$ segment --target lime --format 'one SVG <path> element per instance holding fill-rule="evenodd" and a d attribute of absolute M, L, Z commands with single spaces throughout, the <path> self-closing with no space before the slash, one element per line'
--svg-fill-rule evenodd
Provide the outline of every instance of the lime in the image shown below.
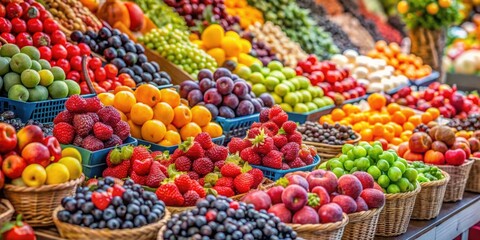
<path fill-rule="evenodd" d="M 393 165 L 393 166 L 397 167 L 401 170 L 402 174 L 404 173 L 407 167 L 406 165 L 399 161 L 395 161 Z"/>
<path fill-rule="evenodd" d="M 353 160 L 357 159 L 356 158 L 355 154 L 354 154 L 353 150 L 350 150 L 350 152 L 349 150 L 347 154 L 348 158 L 348 159 Z"/>
<path fill-rule="evenodd" d="M 339 168 L 343 169 L 343 164 L 337 159 L 332 159 L 328 161 L 327 165 L 327 169 L 333 170 L 331 169 Z"/>
<path fill-rule="evenodd" d="M 416 181 L 418 177 L 418 173 L 416 169 L 412 168 L 407 168 L 403 174 L 403 177 L 407 178 L 410 182 L 414 182 Z"/>
<path fill-rule="evenodd" d="M 350 171 L 351 169 L 355 167 L 355 162 L 351 160 L 347 160 L 343 163 L 345 170 Z"/>
<path fill-rule="evenodd" d="M 391 181 L 395 182 L 399 180 L 402 176 L 402 174 L 401 170 L 397 167 L 394 166 L 392 167 L 388 170 L 388 177 L 389 177 Z"/>
<path fill-rule="evenodd" d="M 342 163 L 343 163 L 347 160 L 349 160 L 348 156 L 346 155 L 342 155 L 337 159 Z"/>
<path fill-rule="evenodd" d="M 394 157 L 392 153 L 390 152 L 383 152 L 380 156 L 379 154 L 379 159 L 382 159 L 387 161 L 390 165 L 391 166 L 393 165 L 394 161 Z"/>
<path fill-rule="evenodd" d="M 371 148 L 370 149 L 368 152 L 369 157 L 370 157 L 375 160 L 378 160 L 380 155 L 383 153 L 383 150 L 381 146 L 376 145 Z"/>
<path fill-rule="evenodd" d="M 405 166 L 409 166 L 409 163 L 403 158 L 398 157 L 396 161 L 398 161 L 402 162 Z M 393 155 L 396 156 L 396 154 Z"/>
<path fill-rule="evenodd" d="M 328 162 L 324 162 L 322 163 L 318 166 L 318 170 L 319 169 L 327 170 L 327 165 L 326 167 L 327 163 Z"/>
<path fill-rule="evenodd" d="M 375 180 L 379 178 L 382 174 L 382 173 L 378 167 L 376 166 L 370 166 L 367 171 Z"/>
<path fill-rule="evenodd" d="M 377 179 L 377 183 L 383 188 L 387 188 L 389 186 L 390 182 L 390 180 L 388 176 L 386 175 L 382 175 Z"/>
<path fill-rule="evenodd" d="M 401 192 L 405 192 L 408 191 L 409 185 L 410 185 L 410 181 L 406 178 L 402 178 L 395 184 L 397 184 L 401 191 Z"/>
<path fill-rule="evenodd" d="M 400 187 L 398 185 L 394 184 L 390 184 L 387 189 L 387 193 L 390 194 L 400 193 L 401 191 Z"/>
<path fill-rule="evenodd" d="M 397 161 L 398 157 L 399 158 L 395 150 L 391 149 L 390 149 L 386 151 L 392 153 L 394 157 L 394 161 Z"/>
<path fill-rule="evenodd" d="M 359 146 L 355 146 L 353 149 L 353 152 L 356 158 L 366 157 L 365 156 L 367 155 L 367 151 L 363 147 Z"/>
<path fill-rule="evenodd" d="M 390 167 L 390 164 L 385 160 L 381 159 L 376 163 L 378 164 L 376 164 L 378 168 L 382 171 L 387 172 Z"/>
<path fill-rule="evenodd" d="M 430 182 L 430 180 L 422 174 L 420 175 L 418 175 L 417 180 L 422 183 L 425 182 Z"/>
<path fill-rule="evenodd" d="M 355 161 L 355 165 L 358 169 L 362 171 L 366 171 L 370 166 L 370 162 L 368 158 L 362 157 L 356 160 Z"/>
<path fill-rule="evenodd" d="M 338 177 L 336 178 L 340 178 L 343 174 L 344 176 L 344 170 L 341 168 L 335 168 L 331 171 Z"/>
<path fill-rule="evenodd" d="M 355 172 L 358 171 L 359 171 L 357 167 L 353 167 L 350 171 L 349 174 L 350 172 L 350 174 Z"/>
<path fill-rule="evenodd" d="M 350 150 L 354 148 L 354 145 L 350 144 L 344 144 L 342 147 L 342 152 L 343 154 L 347 154 Z"/>

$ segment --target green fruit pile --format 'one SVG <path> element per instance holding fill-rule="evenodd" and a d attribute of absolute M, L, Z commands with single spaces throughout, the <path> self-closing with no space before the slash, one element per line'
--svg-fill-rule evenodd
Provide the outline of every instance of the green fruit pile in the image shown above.
<path fill-rule="evenodd" d="M 265 21 L 270 21 L 277 25 L 279 25 L 289 38 L 300 44 L 303 50 L 308 53 L 317 55 L 320 59 L 328 59 L 331 55 L 339 52 L 338 48 L 334 44 L 330 34 L 322 29 L 310 15 L 310 11 L 306 9 L 300 8 L 294 0 L 266 1 L 268 0 L 248 0 L 248 4 L 260 10 L 264 13 Z"/>
<path fill-rule="evenodd" d="M 166 26 L 155 29 L 141 37 L 138 38 L 138 41 L 146 45 L 146 47 L 158 52 L 162 56 L 171 62 L 175 64 L 193 76 L 197 76 L 198 72 L 202 69 L 209 69 L 213 71 L 217 66 L 215 59 L 209 55 L 195 44 L 191 43 L 188 38 L 188 32 L 174 28 L 170 23 Z"/>
<path fill-rule="evenodd" d="M 158 27 L 162 27 L 171 24 L 174 29 L 178 29 L 186 31 L 189 30 L 184 19 L 170 7 L 162 1 L 152 0 L 135 0 L 134 2 L 141 8 L 146 16 L 148 16 L 151 21 Z"/>
<path fill-rule="evenodd" d="M 304 113 L 316 110 L 323 107 L 329 106 L 334 104 L 334 101 L 330 98 L 324 95 L 323 90 L 317 86 L 312 86 L 308 78 L 301 76 L 296 76 L 296 72 L 293 68 L 285 67 L 278 61 L 271 61 L 265 68 L 256 63 L 249 67 L 243 66 L 234 72 L 247 81 L 252 85 L 252 92 L 254 92 L 257 97 L 264 93 L 269 93 L 273 97 L 275 104 L 279 104 L 285 112 L 290 112 Z"/>
<path fill-rule="evenodd" d="M 445 176 L 444 176 L 439 168 L 435 166 L 431 166 L 427 165 L 423 162 L 419 161 L 416 161 L 411 164 L 418 172 L 417 180 L 421 183 L 427 182 L 440 180 L 445 178 Z"/>
<path fill-rule="evenodd" d="M 40 58 L 40 53 L 38 49 L 32 46 L 26 46 L 21 49 L 16 45 L 12 44 L 5 44 L 0 49 L 0 88 L 2 95 L 6 96 L 10 99 L 19 101 L 30 102 L 43 101 L 49 99 L 57 99 L 64 98 L 76 94 L 80 94 L 80 87 L 74 80 L 65 80 L 66 76 L 62 68 L 58 67 L 51 67 L 49 62 Z"/>
<path fill-rule="evenodd" d="M 392 194 L 412 191 L 416 188 L 418 172 L 414 167 L 407 163 L 405 159 L 398 157 L 397 153 L 393 150 L 388 150 L 384 151 L 380 142 L 376 142 L 371 145 L 366 142 L 360 142 L 358 146 L 346 144 L 342 147 L 342 155 L 337 158 L 333 158 L 320 165 L 320 168 L 330 170 L 334 172 L 339 177 L 345 174 L 360 171 L 368 172 L 383 189 L 387 193 Z"/>

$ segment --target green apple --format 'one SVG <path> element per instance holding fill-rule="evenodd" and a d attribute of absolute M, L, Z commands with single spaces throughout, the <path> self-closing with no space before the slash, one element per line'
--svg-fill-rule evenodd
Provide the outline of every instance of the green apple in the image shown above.
<path fill-rule="evenodd" d="M 51 69 L 51 65 L 50 64 L 47 60 L 41 59 L 37 61 L 40 63 L 40 64 L 43 70 L 44 69 Z"/>
<path fill-rule="evenodd" d="M 302 94 L 303 98 L 303 102 L 306 103 L 310 102 L 312 101 L 312 97 L 311 93 L 307 90 L 300 90 L 299 92 Z"/>
<path fill-rule="evenodd" d="M 4 44 L 0 49 L 0 56 L 5 57 L 11 57 L 18 53 L 20 53 L 20 50 L 18 46 L 14 44 L 8 43 L 6 44 Z"/>
<path fill-rule="evenodd" d="M 297 78 L 293 78 L 289 80 L 290 82 L 294 84 L 296 90 L 302 89 L 300 87 L 300 82 Z"/>
<path fill-rule="evenodd" d="M 285 79 L 290 79 L 296 76 L 296 73 L 294 69 L 292 68 L 286 67 L 281 70 L 284 75 L 287 78 Z"/>
<path fill-rule="evenodd" d="M 297 90 L 294 84 L 288 80 L 283 82 L 282 83 L 286 85 L 287 85 L 292 92 Z"/>
<path fill-rule="evenodd" d="M 293 93 L 296 94 L 299 100 L 299 103 L 303 103 L 304 101 L 303 94 L 302 96 L 301 92 L 297 91 Z"/>
<path fill-rule="evenodd" d="M 25 46 L 21 48 L 20 52 L 27 54 L 32 60 L 39 60 L 40 58 L 40 53 L 39 51 L 36 47 L 32 46 Z"/>
<path fill-rule="evenodd" d="M 250 68 L 252 72 L 260 72 L 263 67 L 262 65 L 258 63 L 255 63 L 251 65 Z"/>
<path fill-rule="evenodd" d="M 267 92 L 267 90 L 264 84 L 260 83 L 259 83 L 252 85 L 252 91 L 256 96 L 260 96 L 263 93 Z"/>
<path fill-rule="evenodd" d="M 39 187 L 45 184 L 47 177 L 47 173 L 45 169 L 42 165 L 34 163 L 29 165 L 23 170 L 22 175 L 22 179 L 25 184 L 30 187 Z"/>
<path fill-rule="evenodd" d="M 267 77 L 269 75 L 271 70 L 268 68 L 262 68 L 260 71 L 264 77 Z"/>
<path fill-rule="evenodd" d="M 21 74 L 24 71 L 31 68 L 32 64 L 32 61 L 29 56 L 23 53 L 17 53 L 11 58 L 10 65 L 10 69 L 17 73 Z"/>
<path fill-rule="evenodd" d="M 46 176 L 47 174 L 46 180 L 46 184 L 50 185 L 57 184 L 65 183 L 65 182 L 69 181 L 70 177 L 69 169 L 63 164 L 56 162 L 58 163 L 52 163 L 46 167 Z"/>
<path fill-rule="evenodd" d="M 62 68 L 58 67 L 59 66 L 55 66 L 50 69 L 50 70 L 54 76 L 54 79 L 55 81 L 60 80 L 65 80 L 66 78 L 65 73 Z"/>
<path fill-rule="evenodd" d="M 281 97 L 275 93 L 271 93 L 269 94 L 273 97 L 274 101 L 275 104 L 279 104 L 283 102 L 282 97 Z"/>
<path fill-rule="evenodd" d="M 307 106 L 309 110 L 309 111 L 313 111 L 318 109 L 318 107 L 315 103 L 311 102 L 304 103 L 307 105 Z"/>
<path fill-rule="evenodd" d="M 314 86 L 310 86 L 306 89 L 311 93 L 313 99 L 314 98 L 319 97 L 318 94 L 318 92 Z"/>
<path fill-rule="evenodd" d="M 259 72 L 253 72 L 250 76 L 248 80 L 249 80 L 254 84 L 259 83 L 263 83 L 264 81 L 264 76 Z"/>
<path fill-rule="evenodd" d="M 271 70 L 274 71 L 272 70 L 277 70 L 281 71 L 283 68 L 283 64 L 281 62 L 277 61 L 272 61 L 268 63 L 267 67 Z"/>
<path fill-rule="evenodd" d="M 31 88 L 28 89 L 29 95 L 28 101 L 30 102 L 43 101 L 48 99 L 49 93 L 47 88 L 41 85 L 38 85 L 37 87 Z"/>
<path fill-rule="evenodd" d="M 307 105 L 303 103 L 300 103 L 296 104 L 294 108 L 294 112 L 299 113 L 305 113 L 309 112 L 309 109 Z"/>
<path fill-rule="evenodd" d="M 69 90 L 67 84 L 63 81 L 54 81 L 48 88 L 48 89 L 50 96 L 54 99 L 65 98 L 68 96 Z"/>
<path fill-rule="evenodd" d="M 32 69 L 27 69 L 21 73 L 21 81 L 24 86 L 28 88 L 33 88 L 39 84 L 40 82 L 40 76 L 38 72 Z"/>
<path fill-rule="evenodd" d="M 324 93 L 323 89 L 319 87 L 315 87 L 315 88 L 318 93 L 318 97 L 324 97 Z"/>
<path fill-rule="evenodd" d="M 294 106 L 298 103 L 300 102 L 297 94 L 292 92 L 290 92 L 286 94 L 283 99 L 283 102 L 288 104 L 292 106 Z"/>
<path fill-rule="evenodd" d="M 282 109 L 283 110 L 287 112 L 293 112 L 293 110 L 292 106 L 286 103 L 281 103 L 280 106 Z"/>
<path fill-rule="evenodd" d="M 290 91 L 289 87 L 285 84 L 283 83 L 278 84 L 275 88 L 274 91 L 278 96 L 282 97 L 286 95 L 286 94 L 290 92 Z M 257 96 L 259 96 L 258 94 Z"/>
<path fill-rule="evenodd" d="M 321 108 L 327 105 L 328 103 L 322 98 L 315 98 L 311 101 L 316 104 L 318 108 Z"/>
<path fill-rule="evenodd" d="M 81 91 L 80 87 L 78 83 L 72 80 L 65 80 L 64 82 L 66 83 L 69 91 L 68 92 L 68 96 L 71 96 L 76 94 L 80 94 L 81 92 Z"/>
<path fill-rule="evenodd" d="M 277 78 L 281 83 L 283 81 L 286 80 L 286 78 L 282 72 L 277 70 L 273 70 L 275 71 L 270 72 L 269 76 Z"/>
<path fill-rule="evenodd" d="M 249 79 L 250 75 L 252 72 L 252 71 L 249 67 L 245 66 L 240 66 L 240 67 L 236 73 L 240 78 L 245 79 Z"/>
<path fill-rule="evenodd" d="M 8 73 L 9 71 L 10 73 L 10 66 L 9 62 L 7 58 L 1 57 L 0 60 L 0 75 L 2 75 L 2 76 Z"/>
<path fill-rule="evenodd" d="M 70 180 L 76 179 L 80 177 L 82 173 L 82 166 L 79 161 L 75 158 L 71 157 L 63 157 L 57 162 L 66 166 L 69 172 L 70 176 Z"/>
<path fill-rule="evenodd" d="M 18 84 L 11 87 L 8 92 L 8 98 L 13 100 L 22 101 L 26 102 L 29 98 L 29 91 L 22 85 L 20 84 Z"/>
<path fill-rule="evenodd" d="M 310 80 L 307 78 L 303 76 L 298 76 L 295 78 L 299 81 L 300 85 L 300 89 L 308 89 L 309 86 L 311 86 Z"/>
<path fill-rule="evenodd" d="M 325 96 L 321 98 L 324 99 L 327 103 L 327 105 L 334 105 L 334 100 L 327 96 Z"/>
<path fill-rule="evenodd" d="M 269 77 L 266 77 L 264 81 L 264 85 L 265 85 L 268 91 L 273 91 L 275 89 L 275 85 L 276 86 L 281 82 L 278 79 L 272 76 L 267 76 Z"/>
<path fill-rule="evenodd" d="M 37 72 L 41 70 L 42 70 L 42 68 L 39 62 L 35 60 L 32 60 L 32 64 L 31 69 L 37 71 Z"/>
<path fill-rule="evenodd" d="M 13 72 L 9 72 L 3 77 L 4 81 L 4 87 L 7 92 L 8 92 L 11 87 L 15 85 L 20 84 L 21 86 L 21 82 L 20 75 L 17 73 Z"/>
<path fill-rule="evenodd" d="M 53 73 L 49 70 L 44 69 L 44 70 L 37 71 L 40 76 L 40 85 L 44 86 L 46 87 L 50 85 L 54 82 L 54 78 Z"/>

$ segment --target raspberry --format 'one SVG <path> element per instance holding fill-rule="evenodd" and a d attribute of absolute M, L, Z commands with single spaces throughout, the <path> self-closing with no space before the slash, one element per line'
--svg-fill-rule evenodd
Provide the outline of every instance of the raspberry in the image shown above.
<path fill-rule="evenodd" d="M 123 144 L 122 143 L 122 141 L 117 135 L 113 134 L 111 138 L 104 142 L 105 148 L 113 147 L 119 145 Z"/>
<path fill-rule="evenodd" d="M 175 167 L 177 171 L 189 171 L 191 167 L 191 163 L 190 159 L 184 156 L 180 156 L 182 157 L 178 157 L 175 161 Z"/>
<path fill-rule="evenodd" d="M 60 123 L 54 125 L 53 132 L 53 136 L 56 137 L 60 144 L 71 144 L 74 138 L 74 132 L 75 134 L 74 128 L 73 126 L 69 124 L 64 122 L 60 122 Z"/>
<path fill-rule="evenodd" d="M 266 108 L 264 108 L 260 113 L 259 119 L 261 123 L 265 123 L 265 122 L 269 121 L 269 117 L 270 109 Z"/>
<path fill-rule="evenodd" d="M 78 95 L 72 95 L 71 97 L 66 100 L 65 105 L 66 109 L 71 112 L 74 113 L 81 113 L 85 112 L 86 108 L 86 103 L 85 99 L 84 99 Z"/>
<path fill-rule="evenodd" d="M 59 124 L 57 123 L 63 122 L 71 124 L 73 119 L 73 114 L 67 110 L 63 110 L 65 111 L 60 112 L 55 118 L 53 122 L 55 124 Z"/>
<path fill-rule="evenodd" d="M 115 127 L 117 123 L 121 120 L 121 117 L 119 113 L 115 108 L 111 106 L 107 106 L 99 110 L 97 113 L 99 117 L 102 122 L 109 125 L 113 127 Z"/>
<path fill-rule="evenodd" d="M 93 128 L 94 136 L 103 141 L 109 140 L 112 137 L 113 133 L 113 128 L 108 125 L 104 124 L 100 122 L 98 122 L 94 124 Z"/>
<path fill-rule="evenodd" d="M 78 114 L 74 116 L 73 121 L 73 126 L 75 129 L 76 134 L 80 135 L 81 137 L 85 137 L 90 134 L 90 133 L 93 128 L 94 123 L 91 117 L 86 114 Z"/>
<path fill-rule="evenodd" d="M 95 151 L 100 150 L 104 148 L 104 145 L 102 141 L 91 135 L 88 135 L 82 142 L 82 147 L 86 149 L 91 151 Z"/>
<path fill-rule="evenodd" d="M 90 112 L 86 114 L 89 115 L 92 119 L 94 122 L 95 123 L 100 121 L 98 115 L 96 113 Z"/>
<path fill-rule="evenodd" d="M 94 97 L 90 98 L 87 98 L 85 99 L 86 103 L 86 111 L 89 112 L 95 113 L 101 109 L 102 109 L 103 105 L 99 99 L 98 97 Z"/>

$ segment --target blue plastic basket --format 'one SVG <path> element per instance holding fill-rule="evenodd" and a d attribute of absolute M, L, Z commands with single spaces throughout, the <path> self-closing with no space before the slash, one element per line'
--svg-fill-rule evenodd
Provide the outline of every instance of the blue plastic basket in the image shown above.
<path fill-rule="evenodd" d="M 312 171 L 315 167 L 317 165 L 320 163 L 320 155 L 319 157 L 318 155 L 314 157 L 314 160 L 312 164 L 299 168 L 289 169 L 287 170 L 275 169 L 267 167 L 255 165 L 250 165 L 254 168 L 259 168 L 263 173 L 265 178 L 275 181 L 284 176 L 288 173 L 298 171 Z"/>
<path fill-rule="evenodd" d="M 143 145 L 149 147 L 150 150 L 153 151 L 160 151 L 164 152 L 165 151 L 169 151 L 169 153 L 173 153 L 178 147 L 178 145 L 171 146 L 169 147 L 156 144 L 140 139 L 135 139 L 138 141 L 138 145 Z M 222 136 L 215 138 L 212 139 L 213 143 L 217 144 L 218 145 L 223 145 L 225 138 L 225 137 L 223 134 Z"/>
<path fill-rule="evenodd" d="M 254 114 L 246 116 L 228 119 L 229 118 L 218 117 L 214 120 L 223 128 L 223 132 L 225 136 L 225 143 L 229 142 L 231 138 L 236 137 L 242 138 L 246 136 L 248 131 L 253 123 L 259 121 L 259 113 L 255 114 Z"/>
<path fill-rule="evenodd" d="M 9 99 L 4 97 L 0 97 L 0 112 L 9 111 L 13 111 L 17 117 L 21 119 L 24 123 L 30 119 L 38 121 L 42 123 L 48 123 L 53 122 L 54 118 L 62 111 L 65 109 L 65 103 L 68 98 L 56 99 L 34 102 L 25 102 L 14 100 Z M 90 98 L 96 96 L 95 94 L 89 94 L 81 96 L 84 98 Z"/>
<path fill-rule="evenodd" d="M 419 87 L 420 86 L 427 86 L 436 81 L 437 81 L 440 76 L 439 72 L 435 71 L 434 70 L 431 74 L 425 77 L 415 80 L 410 80 L 410 83 L 411 85 Z"/>
<path fill-rule="evenodd" d="M 107 167 L 107 165 L 105 164 L 99 164 L 97 165 L 82 165 L 83 173 L 85 176 L 89 178 L 102 177 L 103 170 L 104 171 Z"/>
<path fill-rule="evenodd" d="M 301 124 L 305 123 L 307 121 L 318 121 L 322 115 L 330 114 L 331 110 L 336 106 L 332 105 L 330 106 L 323 107 L 313 111 L 305 113 L 301 113 L 287 112 L 289 119 L 289 120 L 300 123 Z"/>
<path fill-rule="evenodd" d="M 106 158 L 108 154 L 114 147 L 106 148 L 101 150 L 95 151 L 90 151 L 86 149 L 73 145 L 65 145 L 61 144 L 62 149 L 69 147 L 73 147 L 79 151 L 82 157 L 82 165 L 87 165 L 91 166 L 94 165 L 105 164 L 106 162 Z M 127 145 L 130 145 L 137 146 L 138 143 L 136 138 L 128 137 L 121 146 L 120 144 L 119 147 Z"/>

